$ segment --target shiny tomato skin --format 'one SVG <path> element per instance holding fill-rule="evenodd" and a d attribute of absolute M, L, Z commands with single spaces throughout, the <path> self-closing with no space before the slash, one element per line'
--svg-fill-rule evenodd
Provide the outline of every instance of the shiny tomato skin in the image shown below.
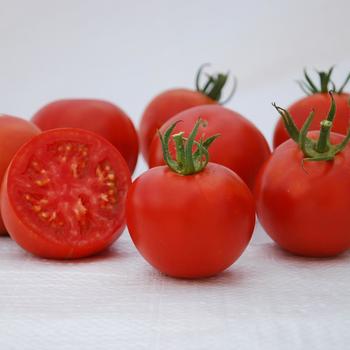
<path fill-rule="evenodd" d="M 136 166 L 139 150 L 137 133 L 131 120 L 125 112 L 115 105 L 107 101 L 94 99 L 62 99 L 50 103 L 43 107 L 33 116 L 32 120 L 40 129 L 44 131 L 57 128 L 76 128 L 85 129 L 97 133 L 105 138 L 117 148 L 127 162 L 130 171 L 132 174 Z"/>
<path fill-rule="evenodd" d="M 10 163 L 12 158 L 16 152 L 22 145 L 41 132 L 37 126 L 30 122 L 26 120 L 17 117 L 6 115 L 0 115 L 0 183 L 1 183 L 7 168 Z M 1 208 L 0 210 L 0 234 L 7 233 L 1 217 Z"/>
<path fill-rule="evenodd" d="M 255 211 L 253 197 L 248 188 L 238 176 L 228 168 L 210 162 L 206 169 L 197 174 L 184 176 L 174 173 L 166 166 L 152 168 L 138 178 L 131 186 L 127 198 L 127 224 L 132 240 L 143 257 L 158 270 L 169 276 L 183 278 L 196 278 L 207 277 L 217 274 L 230 266 L 242 253 L 250 241 L 255 222 Z"/>
<path fill-rule="evenodd" d="M 294 141 L 288 140 L 277 148 L 262 168 L 257 179 L 255 192 L 258 218 L 266 231 L 275 242 L 287 251 L 298 255 L 310 257 L 325 257 L 334 256 L 343 252 L 350 248 L 350 198 L 349 194 L 350 182 L 350 146 L 336 156 L 334 161 L 306 162 L 302 164 L 303 154 Z M 331 138 L 332 143 L 339 143 L 344 139 L 343 135 L 332 133 Z M 308 136 L 315 138 L 319 133 L 313 130 Z"/>
<path fill-rule="evenodd" d="M 318 130 L 320 126 L 320 122 L 325 119 L 326 119 L 330 108 L 330 96 L 326 93 L 319 93 L 302 98 L 287 108 L 298 128 L 301 128 L 309 114 L 313 109 L 315 113 L 314 119 L 310 127 L 310 130 Z M 350 124 L 350 106 L 349 104 L 350 94 L 346 93 L 340 94 L 333 94 L 336 106 L 336 113 L 332 130 L 334 132 L 342 134 L 346 134 Z M 273 137 L 273 147 L 275 148 L 290 138 L 284 126 L 282 119 L 280 118 L 276 125 Z"/>
<path fill-rule="evenodd" d="M 249 121 L 238 113 L 218 105 L 207 105 L 192 108 L 178 114 L 166 122 L 159 130 L 163 133 L 175 121 L 181 120 L 174 130 L 173 135 L 181 130 L 185 132 L 185 136 L 188 136 L 199 116 L 209 124 L 205 127 L 200 127 L 196 140 L 198 140 L 202 134 L 208 135 L 221 134 L 210 147 L 210 161 L 226 166 L 238 174 L 246 183 L 252 189 L 256 175 L 263 162 L 269 157 L 270 153 L 269 147 L 264 137 L 258 129 Z M 156 135 L 152 142 L 149 162 L 149 166 L 152 167 L 164 164 L 162 149 L 158 135 Z M 174 153 L 174 146 L 172 141 L 170 148 L 171 152 Z"/>
<path fill-rule="evenodd" d="M 120 236 L 125 227 L 125 202 L 127 190 L 131 182 L 130 172 L 124 159 L 116 148 L 105 139 L 95 133 L 75 128 L 63 128 L 44 132 L 30 140 L 18 150 L 6 172 L 2 186 L 1 208 L 5 225 L 11 237 L 23 248 L 29 252 L 44 258 L 65 259 L 81 258 L 98 253 L 107 247 Z M 102 200 L 102 196 L 108 189 L 112 190 L 111 194 Z M 110 208 L 102 205 L 103 201 L 112 204 Z M 108 180 L 111 174 L 113 174 L 113 180 Z M 60 150 L 60 146 L 69 148 Z"/>
<path fill-rule="evenodd" d="M 141 120 L 139 133 L 140 135 L 140 142 L 142 154 L 148 163 L 149 157 L 150 145 L 157 130 L 168 120 L 175 115 L 189 108 L 201 105 L 216 104 L 217 102 L 209 97 L 197 91 L 186 89 L 173 89 L 164 92 L 155 97 L 148 105 L 143 113 Z"/>

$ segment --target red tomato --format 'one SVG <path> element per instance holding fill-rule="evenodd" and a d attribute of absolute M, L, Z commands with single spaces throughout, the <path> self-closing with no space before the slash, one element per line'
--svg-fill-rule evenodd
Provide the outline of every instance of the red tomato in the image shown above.
<path fill-rule="evenodd" d="M 16 117 L 4 115 L 0 115 L 0 183 L 1 183 L 6 170 L 12 158 L 18 149 L 26 142 L 36 135 L 40 133 L 40 130 L 33 124 L 28 121 Z M 6 231 L 0 214 L 0 234 L 5 233 Z M 1 209 L 0 212 L 1 215 Z"/>
<path fill-rule="evenodd" d="M 333 67 L 327 72 L 317 72 L 320 82 L 320 86 L 313 82 L 305 69 L 304 72 L 305 81 L 300 81 L 299 83 L 304 92 L 308 94 L 308 96 L 301 99 L 292 104 L 288 109 L 289 112 L 293 117 L 294 122 L 298 128 L 301 128 L 311 111 L 314 110 L 315 113 L 314 118 L 309 130 L 315 130 L 319 129 L 320 122 L 327 118 L 330 100 L 329 98 L 328 91 L 332 90 L 336 108 L 336 112 L 335 121 L 332 130 L 334 132 L 340 133 L 345 135 L 348 131 L 350 120 L 350 106 L 349 104 L 350 94 L 342 92 L 349 81 L 350 74 L 345 80 L 341 87 L 337 89 L 332 80 Z M 289 138 L 288 134 L 281 118 L 280 118 L 275 128 L 273 139 L 273 143 L 274 149 Z"/>
<path fill-rule="evenodd" d="M 200 92 L 187 89 L 172 89 L 174 90 L 169 90 L 155 97 L 146 108 L 142 116 L 140 127 L 140 144 L 142 153 L 146 161 L 148 162 L 151 143 L 156 132 L 165 122 L 175 115 L 192 107 L 210 104 L 216 104 L 217 102 L 209 97 Z"/>
<path fill-rule="evenodd" d="M 175 115 L 187 109 L 197 106 L 211 104 L 215 104 L 219 102 L 222 96 L 222 91 L 228 79 L 228 74 L 223 74 L 207 75 L 208 79 L 203 88 L 200 87 L 200 80 L 203 68 L 208 64 L 204 64 L 198 71 L 196 79 L 196 86 L 197 90 L 183 89 L 172 89 L 164 92 L 155 97 L 147 106 L 142 116 L 140 126 L 140 144 L 142 153 L 146 161 L 149 162 L 149 155 L 151 143 L 156 132 L 165 122 Z M 234 94 L 236 86 L 236 82 L 234 82 L 234 87 L 226 100 L 219 103 L 226 103 Z"/>
<path fill-rule="evenodd" d="M 330 99 L 328 93 L 320 93 L 305 97 L 291 105 L 288 109 L 294 120 L 297 127 L 300 128 L 304 123 L 306 119 L 313 109 L 315 112 L 315 116 L 311 125 L 310 130 L 318 129 L 322 120 L 326 119 L 329 108 Z M 350 119 L 350 107 L 349 103 L 350 95 L 343 93 L 341 94 L 334 94 L 334 97 L 337 109 L 334 126 L 332 130 L 337 133 L 346 134 L 349 127 Z M 284 126 L 282 119 L 280 118 L 275 128 L 273 139 L 273 144 L 274 148 L 290 138 Z"/>
<path fill-rule="evenodd" d="M 122 156 L 112 145 L 98 135 L 82 129 L 57 129 L 45 132 L 35 137 L 21 148 L 13 158 L 3 182 L 1 207 L 5 225 L 12 238 L 27 251 L 45 258 L 78 258 L 98 253 L 112 243 L 121 233 L 125 226 L 125 198 L 130 181 L 130 173 Z"/>
<path fill-rule="evenodd" d="M 131 185 L 127 198 L 127 223 L 130 234 L 135 245 L 141 254 L 149 263 L 162 272 L 173 277 L 193 278 L 206 277 L 217 274 L 230 266 L 242 253 L 248 244 L 254 228 L 255 218 L 254 202 L 250 191 L 237 175 L 227 168 L 217 164 L 209 163 L 206 169 L 196 174 L 183 176 L 171 171 L 167 166 L 155 167 L 142 175 Z"/>
<path fill-rule="evenodd" d="M 207 277 L 218 273 L 229 267 L 242 253 L 250 240 L 255 225 L 255 211 L 253 198 L 248 188 L 240 178 L 229 169 L 218 164 L 208 163 L 209 159 L 208 147 L 217 137 L 213 135 L 202 142 L 196 144 L 195 137 L 203 120 L 199 119 L 186 139 L 182 133 L 173 136 L 176 143 L 176 157 L 172 158 L 168 151 L 170 135 L 177 123 L 172 124 L 160 138 L 167 166 L 160 166 L 149 170 L 138 178 L 132 185 L 127 196 L 127 224 L 134 243 L 145 259 L 153 266 L 169 276 L 185 278 L 194 278 Z"/>
<path fill-rule="evenodd" d="M 160 131 L 163 132 L 175 121 L 181 120 L 174 130 L 173 135 L 182 130 L 188 135 L 195 122 L 199 117 L 208 122 L 208 127 L 200 127 L 200 132 L 197 137 L 197 141 L 204 134 L 211 135 L 219 133 L 221 135 L 210 148 L 210 161 L 221 164 L 231 169 L 239 175 L 251 189 L 254 183 L 256 174 L 263 163 L 270 155 L 269 147 L 264 137 L 261 133 L 253 124 L 238 113 L 218 105 L 207 105 L 192 108 L 178 114 L 169 120 L 161 127 Z M 153 167 L 164 164 L 162 149 L 158 136 L 155 136 L 151 146 L 149 162 L 149 166 Z M 170 143 L 170 152 L 174 154 L 174 144 Z"/>
<path fill-rule="evenodd" d="M 350 198 L 349 194 L 350 182 L 350 150 L 349 146 L 335 157 L 334 161 L 303 162 L 303 153 L 292 139 L 277 148 L 261 170 L 256 183 L 257 211 L 260 222 L 272 239 L 283 248 L 295 254 L 306 256 L 319 257 L 332 256 L 341 253 L 350 248 Z M 331 134 L 331 143 L 338 143 L 345 139 L 343 135 Z M 314 131 L 308 135 L 312 138 L 316 138 L 320 132 Z"/>
<path fill-rule="evenodd" d="M 67 99 L 65 100 L 60 100 L 50 103 L 42 108 L 33 116 L 32 121 L 43 130 L 48 130 L 56 128 L 79 128 L 88 130 L 99 134 L 105 138 L 117 148 L 126 161 L 131 173 L 135 170 L 138 154 L 138 136 L 131 120 L 122 110 L 113 104 L 106 101 L 89 99 Z"/>

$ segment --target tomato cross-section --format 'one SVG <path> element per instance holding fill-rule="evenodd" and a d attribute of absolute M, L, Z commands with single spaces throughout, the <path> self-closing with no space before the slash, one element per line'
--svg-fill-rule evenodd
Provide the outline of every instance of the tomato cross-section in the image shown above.
<path fill-rule="evenodd" d="M 84 130 L 76 129 L 57 129 L 43 133 L 30 141 L 17 152 L 8 170 L 3 186 L 2 210 L 5 224 L 12 238 L 25 249 L 40 256 L 52 258 L 76 258 L 94 254 L 104 249 L 120 235 L 125 226 L 125 198 L 130 181 L 130 173 L 124 160 L 116 148 L 100 136 Z"/>

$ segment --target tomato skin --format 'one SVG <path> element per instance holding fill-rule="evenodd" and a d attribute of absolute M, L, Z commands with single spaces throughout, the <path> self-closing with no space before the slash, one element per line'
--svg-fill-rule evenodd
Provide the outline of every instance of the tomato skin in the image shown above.
<path fill-rule="evenodd" d="M 148 162 L 149 158 L 150 147 L 154 136 L 159 128 L 168 120 L 175 115 L 189 108 L 202 105 L 212 104 L 216 104 L 217 102 L 209 97 L 197 91 L 186 89 L 172 89 L 162 93 L 157 96 L 149 103 L 144 112 L 141 119 L 139 135 L 140 133 L 140 140 L 141 150 L 145 160 Z"/>
<path fill-rule="evenodd" d="M 80 129 L 71 129 L 67 128 L 47 131 L 33 138 L 19 149 L 13 158 L 4 177 L 1 190 L 1 208 L 5 225 L 12 239 L 27 251 L 33 254 L 44 258 L 61 259 L 74 259 L 88 256 L 99 253 L 106 248 L 120 236 L 125 227 L 125 202 L 127 189 L 131 183 L 131 176 L 127 165 L 124 159 L 115 147 L 99 135 Z M 86 141 L 88 145 L 94 142 L 105 145 L 109 148 L 108 154 L 113 160 L 114 164 L 117 164 L 119 193 L 118 195 L 120 208 L 114 225 L 106 235 L 101 234 L 98 239 L 92 240 L 81 241 L 73 245 L 63 240 L 52 239 L 45 231 L 45 227 L 40 230 L 36 230 L 25 222 L 19 209 L 24 205 L 18 202 L 10 189 L 15 187 L 15 181 L 18 173 L 24 172 L 25 168 L 23 164 L 31 157 L 39 152 L 39 145 L 45 144 L 45 139 L 53 142 L 61 139 L 65 137 L 69 142 L 74 141 Z"/>
<path fill-rule="evenodd" d="M 10 163 L 12 158 L 16 152 L 22 145 L 41 132 L 39 128 L 32 123 L 23 119 L 17 117 L 6 115 L 0 115 L 0 183 L 1 183 L 7 168 Z M 0 234 L 6 233 L 6 229 L 3 223 L 1 215 L 0 214 Z M 0 213 L 1 214 L 1 208 Z"/>
<path fill-rule="evenodd" d="M 219 133 L 220 135 L 210 147 L 210 161 L 223 165 L 229 168 L 239 175 L 246 183 L 252 189 L 256 175 L 263 162 L 269 157 L 270 153 L 269 147 L 264 137 L 261 133 L 253 124 L 238 113 L 218 105 L 207 105 L 192 108 L 178 114 L 169 120 L 161 127 L 160 132 L 164 132 L 170 125 L 176 121 L 181 120 L 174 130 L 173 135 L 181 130 L 185 132 L 185 136 L 189 135 L 195 123 L 199 117 L 209 123 L 205 128 L 200 127 L 199 132 L 196 138 L 199 141 L 201 134 L 212 135 Z M 152 167 L 164 164 L 162 149 L 159 137 L 156 135 L 153 140 L 151 146 L 149 166 Z M 170 151 L 174 153 L 173 141 L 170 145 Z"/>
<path fill-rule="evenodd" d="M 311 111 L 314 110 L 315 114 L 314 119 L 310 127 L 310 130 L 318 130 L 320 126 L 321 121 L 327 118 L 330 106 L 330 97 L 328 93 L 317 93 L 306 97 L 305 97 L 297 101 L 288 108 L 288 110 L 292 117 L 297 127 L 300 129 L 304 123 Z M 349 104 L 350 94 L 346 93 L 338 94 L 334 93 L 333 95 L 336 106 L 336 113 L 332 130 L 334 132 L 346 135 L 350 122 L 350 106 Z M 280 118 L 277 123 L 274 131 L 273 142 L 273 147 L 275 148 L 290 138 L 284 126 L 282 118 Z"/>
<path fill-rule="evenodd" d="M 139 151 L 138 140 L 138 135 L 132 122 L 125 112 L 115 105 L 107 101 L 92 99 L 62 99 L 50 103 L 43 107 L 33 116 L 32 120 L 40 129 L 44 131 L 57 128 L 76 128 L 85 129 L 97 133 L 105 138 L 117 148 L 127 162 L 130 171 L 132 174 L 136 166 Z"/>
<path fill-rule="evenodd" d="M 255 211 L 253 198 L 248 188 L 236 174 L 227 168 L 210 162 L 203 171 L 196 174 L 183 176 L 173 172 L 166 166 L 155 167 L 140 176 L 131 186 L 127 198 L 127 223 L 132 240 L 141 254 L 150 264 L 163 273 L 170 276 L 184 278 L 196 278 L 212 276 L 229 267 L 242 253 L 250 241 L 255 223 Z"/>
<path fill-rule="evenodd" d="M 302 164 L 303 154 L 294 141 L 288 140 L 276 149 L 270 158 L 262 168 L 257 179 L 255 192 L 258 217 L 262 225 L 273 240 L 284 249 L 297 255 L 313 257 L 324 257 L 333 256 L 341 253 L 350 248 L 350 198 L 349 194 L 350 182 L 350 147 L 348 146 L 331 161 L 310 162 L 306 161 Z M 343 135 L 331 133 L 331 143 L 339 143 L 344 137 Z M 308 134 L 312 138 L 316 138 L 319 133 L 315 131 Z"/>

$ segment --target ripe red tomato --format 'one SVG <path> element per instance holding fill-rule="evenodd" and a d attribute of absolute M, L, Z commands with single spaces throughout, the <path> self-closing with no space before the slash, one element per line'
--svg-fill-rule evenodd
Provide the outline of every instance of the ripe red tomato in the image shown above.
<path fill-rule="evenodd" d="M 197 139 L 198 141 L 203 133 L 211 135 L 219 133 L 221 135 L 211 147 L 210 152 L 210 161 L 221 164 L 229 168 L 238 174 L 246 183 L 252 189 L 256 175 L 263 162 L 269 157 L 270 153 L 269 147 L 264 137 L 261 133 L 253 124 L 238 113 L 218 105 L 208 105 L 191 108 L 178 114 L 169 120 L 161 127 L 160 131 L 163 132 L 175 121 L 182 120 L 175 128 L 173 134 L 175 134 L 181 130 L 188 136 L 195 122 L 200 117 L 209 123 L 206 127 L 201 127 Z M 154 136 L 150 151 L 149 166 L 154 167 L 164 164 L 161 145 L 158 136 Z M 170 143 L 170 152 L 174 154 L 174 144 Z"/>
<path fill-rule="evenodd" d="M 200 69 L 197 75 L 196 84 L 197 90 L 183 89 L 172 89 L 164 92 L 155 97 L 147 106 L 142 116 L 140 126 L 140 144 L 142 153 L 146 161 L 149 162 L 149 155 L 151 143 L 156 132 L 165 122 L 175 115 L 189 108 L 202 105 L 215 104 L 219 102 L 222 94 L 222 90 L 226 83 L 229 74 L 218 74 L 214 76 L 209 76 L 208 81 L 204 86 L 204 88 L 200 88 L 199 80 L 202 72 L 203 65 Z M 235 89 L 235 85 L 229 97 L 230 98 L 233 94 Z"/>
<path fill-rule="evenodd" d="M 314 130 L 318 129 L 321 121 L 327 118 L 330 100 L 327 92 L 331 89 L 328 85 L 332 84 L 331 78 L 332 68 L 329 73 L 319 72 L 321 81 L 321 85 L 323 88 L 312 90 L 311 86 L 307 91 L 309 95 L 293 103 L 288 109 L 289 113 L 293 116 L 294 121 L 297 127 L 301 128 L 311 111 L 314 110 L 315 115 L 309 130 Z M 333 94 L 337 111 L 332 131 L 345 135 L 349 127 L 350 119 L 350 106 L 349 102 L 350 98 L 350 94 L 342 92 L 347 82 L 346 80 L 341 89 L 336 90 Z M 284 126 L 282 118 L 280 118 L 276 125 L 273 137 L 273 147 L 275 148 L 288 139 L 290 138 Z M 324 79 L 328 77 L 328 81 Z"/>
<path fill-rule="evenodd" d="M 192 172 L 184 172 L 189 157 L 179 156 L 178 161 L 170 160 L 168 164 L 176 169 L 179 173 L 172 170 L 167 166 L 156 167 L 149 170 L 139 177 L 131 186 L 127 198 L 127 223 L 132 240 L 141 254 L 149 263 L 162 272 L 170 276 L 185 278 L 196 278 L 212 276 L 229 267 L 242 253 L 250 241 L 255 222 L 255 211 L 253 198 L 248 188 L 240 178 L 229 169 L 221 165 L 213 163 L 200 167 Z M 191 144 L 188 149 L 192 151 Z"/>
<path fill-rule="evenodd" d="M 350 198 L 349 194 L 350 182 L 350 146 L 346 146 L 341 152 L 335 153 L 336 147 L 329 144 L 338 144 L 344 141 L 344 136 L 336 133 L 330 133 L 330 140 L 325 143 L 323 152 L 317 150 L 319 141 L 307 141 L 303 143 L 308 153 L 306 156 L 294 140 L 288 140 L 276 149 L 270 158 L 262 168 L 257 179 L 255 190 L 258 216 L 262 225 L 273 240 L 283 248 L 297 255 L 316 257 L 325 257 L 339 254 L 350 248 Z M 318 140 L 320 133 L 316 131 L 312 131 L 308 134 L 309 140 Z M 325 136 L 330 129 L 327 125 L 328 131 L 322 132 Z"/>
<path fill-rule="evenodd" d="M 178 113 L 195 106 L 218 103 L 216 101 L 199 92 L 187 89 L 172 89 L 164 92 L 153 99 L 146 108 L 142 116 L 140 127 L 140 144 L 142 153 L 146 161 L 148 162 L 151 143 L 156 132 L 165 122 Z"/>
<path fill-rule="evenodd" d="M 329 107 L 329 97 L 327 93 L 320 93 L 305 97 L 291 105 L 288 109 L 294 120 L 297 127 L 300 128 L 305 121 L 311 110 L 315 110 L 315 117 L 311 125 L 310 130 L 318 129 L 321 121 L 325 119 L 327 115 Z M 349 127 L 350 119 L 350 107 L 349 103 L 350 95 L 343 93 L 341 94 L 335 94 L 334 97 L 337 108 L 337 112 L 334 125 L 333 131 L 345 135 Z M 282 119 L 279 120 L 275 128 L 273 139 L 273 146 L 275 148 L 290 138 L 284 126 Z"/>
<path fill-rule="evenodd" d="M 134 171 L 136 165 L 138 154 L 138 138 L 137 133 L 130 118 L 119 108 L 115 105 L 106 101 L 89 99 L 66 99 L 56 101 L 48 104 L 41 109 L 33 116 L 32 121 L 43 130 L 48 130 L 56 128 L 79 128 L 88 130 L 99 134 L 105 138 L 117 148 L 127 162 L 130 172 Z"/>
<path fill-rule="evenodd" d="M 26 142 L 36 135 L 40 133 L 40 130 L 33 124 L 28 121 L 16 117 L 5 115 L 0 115 L 0 184 L 2 180 L 6 170 L 12 158 L 18 149 Z M 6 233 L 6 230 L 0 214 L 0 234 Z M 1 209 L 0 212 L 1 215 Z"/>
<path fill-rule="evenodd" d="M 69 128 L 51 130 L 38 135 L 22 147 L 13 158 L 3 182 L 1 207 L 5 225 L 11 237 L 27 251 L 45 258 L 79 258 L 98 253 L 112 243 L 121 233 L 125 226 L 125 200 L 130 181 L 130 173 L 122 156 L 110 143 L 98 135 L 85 130 Z"/>

